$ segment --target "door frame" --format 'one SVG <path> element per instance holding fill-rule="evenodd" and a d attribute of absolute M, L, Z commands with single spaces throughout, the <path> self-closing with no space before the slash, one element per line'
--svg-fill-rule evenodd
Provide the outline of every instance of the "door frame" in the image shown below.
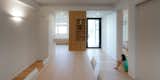
<path fill-rule="evenodd" d="M 101 48 L 101 42 L 102 44 L 101 37 L 102 36 L 101 29 L 101 25 L 102 23 L 101 22 L 102 18 L 87 18 L 87 22 L 85 23 L 87 23 L 86 32 L 86 48 Z M 99 20 L 99 39 L 100 43 L 99 41 L 99 47 L 88 47 L 88 20 Z"/>

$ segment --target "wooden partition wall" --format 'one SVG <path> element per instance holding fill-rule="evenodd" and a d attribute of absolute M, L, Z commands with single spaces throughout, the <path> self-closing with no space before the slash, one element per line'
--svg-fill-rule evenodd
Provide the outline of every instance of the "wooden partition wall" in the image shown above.
<path fill-rule="evenodd" d="M 69 11 L 69 50 L 72 51 L 82 51 L 86 50 L 86 11 Z"/>

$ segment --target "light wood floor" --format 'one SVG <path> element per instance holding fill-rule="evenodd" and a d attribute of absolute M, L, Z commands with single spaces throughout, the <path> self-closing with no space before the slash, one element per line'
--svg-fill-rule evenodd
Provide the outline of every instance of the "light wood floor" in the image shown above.
<path fill-rule="evenodd" d="M 101 75 L 102 80 L 132 80 L 131 77 L 129 77 L 127 73 L 123 72 L 122 70 L 118 71 L 113 68 L 116 66 L 116 60 L 115 60 L 109 56 L 109 55 L 101 51 L 103 50 L 100 49 L 87 49 L 86 53 L 88 54 L 89 59 L 92 59 L 93 57 L 95 58 L 97 63 L 96 68 L 97 70 L 97 67 Z"/>
<path fill-rule="evenodd" d="M 115 60 L 114 60 L 105 53 L 104 53 L 99 49 L 87 49 L 87 51 L 83 52 L 72 52 L 68 51 L 68 47 L 64 45 L 57 45 L 55 54 L 50 55 L 52 56 L 50 60 L 49 59 L 49 63 L 40 73 L 40 75 L 38 80 L 96 80 L 96 77 L 94 71 L 91 66 L 89 59 L 90 59 L 94 56 L 97 62 L 96 69 L 99 69 L 100 75 L 101 73 L 102 80 L 130 80 L 132 79 L 125 74 L 114 69 L 116 62 Z"/>
<path fill-rule="evenodd" d="M 40 73 L 38 80 L 97 80 L 95 74 L 94 75 L 94 70 L 92 68 L 88 57 L 86 53 L 85 55 L 85 52 L 70 52 L 68 51 L 68 47 L 64 46 L 56 46 L 56 50 L 55 54 L 50 55 L 49 64 L 45 66 L 43 70 Z"/>

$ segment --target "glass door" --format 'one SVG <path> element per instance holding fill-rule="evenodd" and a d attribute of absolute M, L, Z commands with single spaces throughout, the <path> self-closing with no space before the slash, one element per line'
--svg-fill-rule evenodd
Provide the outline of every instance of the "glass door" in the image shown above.
<path fill-rule="evenodd" d="M 87 29 L 87 48 L 101 48 L 101 18 L 87 18 L 87 26 L 88 24 Z"/>

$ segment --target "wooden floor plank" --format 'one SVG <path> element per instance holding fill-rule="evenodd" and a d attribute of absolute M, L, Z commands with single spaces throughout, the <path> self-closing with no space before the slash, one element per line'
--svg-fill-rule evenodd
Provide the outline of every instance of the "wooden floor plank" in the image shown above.
<path fill-rule="evenodd" d="M 69 52 L 67 46 L 64 50 L 64 48 L 57 48 L 56 53 L 49 56 L 53 56 L 49 59 L 49 63 L 40 73 L 38 80 L 96 80 L 96 75 L 95 77 L 94 71 L 91 66 L 88 56 L 83 52 Z"/>

